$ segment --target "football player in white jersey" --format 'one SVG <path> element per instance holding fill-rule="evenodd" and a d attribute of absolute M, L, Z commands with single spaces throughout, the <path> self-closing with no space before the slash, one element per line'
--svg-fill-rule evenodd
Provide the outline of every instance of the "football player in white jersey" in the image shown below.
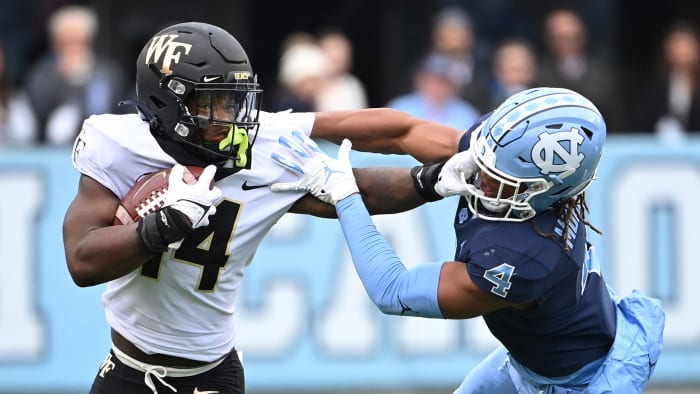
<path fill-rule="evenodd" d="M 66 212 L 63 229 L 67 265 L 75 283 L 81 287 L 108 283 L 102 300 L 111 330 L 112 346 L 93 383 L 90 393 L 212 392 L 244 393 L 243 369 L 235 351 L 234 304 L 243 274 L 265 234 L 286 211 L 334 217 L 334 207 L 302 192 L 296 193 L 272 193 L 269 184 L 299 181 L 298 177 L 274 163 L 271 158 L 280 138 L 293 131 L 339 144 L 345 136 L 352 139 L 356 149 L 384 153 L 408 153 L 423 162 L 441 161 L 456 153 L 462 131 L 423 121 L 391 109 L 370 109 L 351 112 L 310 113 L 260 112 L 261 92 L 244 49 L 230 33 L 209 24 L 191 22 L 169 26 L 151 38 L 137 58 L 137 114 L 95 115 L 86 120 L 73 150 L 73 164 L 81 174 L 77 195 Z M 371 213 L 401 212 L 426 202 L 416 191 L 409 169 L 357 169 L 356 178 Z M 142 175 L 166 168 L 173 168 L 164 208 L 130 225 L 112 226 L 114 215 L 121 200 Z M 185 184 L 181 178 L 183 164 L 207 167 L 196 184 Z M 212 178 L 216 181 L 213 191 L 208 188 Z M 197 247 L 207 241 L 208 250 Z"/>

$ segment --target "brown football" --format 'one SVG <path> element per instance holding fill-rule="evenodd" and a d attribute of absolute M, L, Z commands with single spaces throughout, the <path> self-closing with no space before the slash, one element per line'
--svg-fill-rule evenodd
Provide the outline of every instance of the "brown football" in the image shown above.
<path fill-rule="evenodd" d="M 113 221 L 113 225 L 123 225 L 132 223 L 137 221 L 141 218 L 153 213 L 160 209 L 164 204 L 171 168 L 170 168 L 143 175 L 125 196 L 118 207 Z M 185 166 L 183 181 L 188 184 L 195 184 L 204 169 L 205 168 L 195 166 Z M 209 187 L 213 187 L 214 181 Z"/>

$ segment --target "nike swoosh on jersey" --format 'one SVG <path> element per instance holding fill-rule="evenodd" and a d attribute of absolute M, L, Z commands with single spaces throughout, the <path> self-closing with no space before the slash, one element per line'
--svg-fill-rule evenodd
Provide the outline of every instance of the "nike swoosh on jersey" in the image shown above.
<path fill-rule="evenodd" d="M 244 181 L 241 187 L 243 191 L 244 190 L 250 190 L 267 187 L 270 186 L 266 184 L 258 185 L 250 185 L 246 182 L 248 181 Z"/>

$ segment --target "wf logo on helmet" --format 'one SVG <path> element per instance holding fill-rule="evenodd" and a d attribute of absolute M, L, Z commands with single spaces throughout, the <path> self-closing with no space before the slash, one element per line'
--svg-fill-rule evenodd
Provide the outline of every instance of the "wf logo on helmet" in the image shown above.
<path fill-rule="evenodd" d="M 177 64 L 180 60 L 180 56 L 184 53 L 185 55 L 189 54 L 192 45 L 190 44 L 174 41 L 180 35 L 160 35 L 153 38 L 148 47 L 146 55 L 146 64 L 153 63 L 161 63 L 161 71 L 164 75 L 168 75 L 172 73 L 171 64 Z"/>

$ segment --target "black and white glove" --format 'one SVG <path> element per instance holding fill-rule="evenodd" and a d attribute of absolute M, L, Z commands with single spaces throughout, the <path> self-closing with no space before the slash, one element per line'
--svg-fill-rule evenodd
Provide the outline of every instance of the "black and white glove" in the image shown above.
<path fill-rule="evenodd" d="M 215 186 L 209 189 L 216 171 L 216 167 L 212 165 L 206 166 L 196 183 L 192 184 L 185 183 L 183 179 L 184 167 L 178 164 L 174 166 L 170 172 L 164 206 L 158 211 L 141 219 L 138 225 L 138 232 L 141 245 L 150 252 L 157 253 L 167 250 L 169 247 L 177 249 L 183 239 L 197 228 L 207 226 L 209 222 L 209 217 L 217 212 L 215 204 L 221 197 L 221 190 Z"/>
<path fill-rule="evenodd" d="M 428 201 L 436 201 L 446 197 L 458 195 L 464 195 L 468 193 L 466 180 L 470 179 L 478 169 L 471 149 L 457 153 L 445 162 L 436 163 L 413 167 L 411 173 L 416 191 Z"/>
<path fill-rule="evenodd" d="M 208 165 L 203 171 L 196 183 L 192 184 L 185 183 L 183 179 L 184 167 L 178 164 L 171 171 L 169 178 L 168 189 L 165 198 L 164 208 L 170 207 L 178 211 L 186 216 L 192 229 L 207 226 L 209 223 L 209 216 L 215 214 L 216 210 L 215 204 L 220 198 L 222 193 L 220 189 L 215 186 L 210 189 L 210 185 L 216 172 L 216 167 L 213 165 Z"/>
<path fill-rule="evenodd" d="M 291 134 L 291 139 L 284 136 L 279 138 L 279 149 L 271 154 L 271 158 L 280 165 L 300 176 L 299 180 L 293 182 L 272 184 L 270 189 L 274 192 L 309 192 L 319 199 L 329 204 L 335 205 L 339 200 L 359 192 L 352 169 L 350 161 L 351 142 L 347 139 L 343 140 L 338 151 L 338 159 L 331 158 L 321 151 L 317 144 L 305 134 L 295 130 Z"/>

